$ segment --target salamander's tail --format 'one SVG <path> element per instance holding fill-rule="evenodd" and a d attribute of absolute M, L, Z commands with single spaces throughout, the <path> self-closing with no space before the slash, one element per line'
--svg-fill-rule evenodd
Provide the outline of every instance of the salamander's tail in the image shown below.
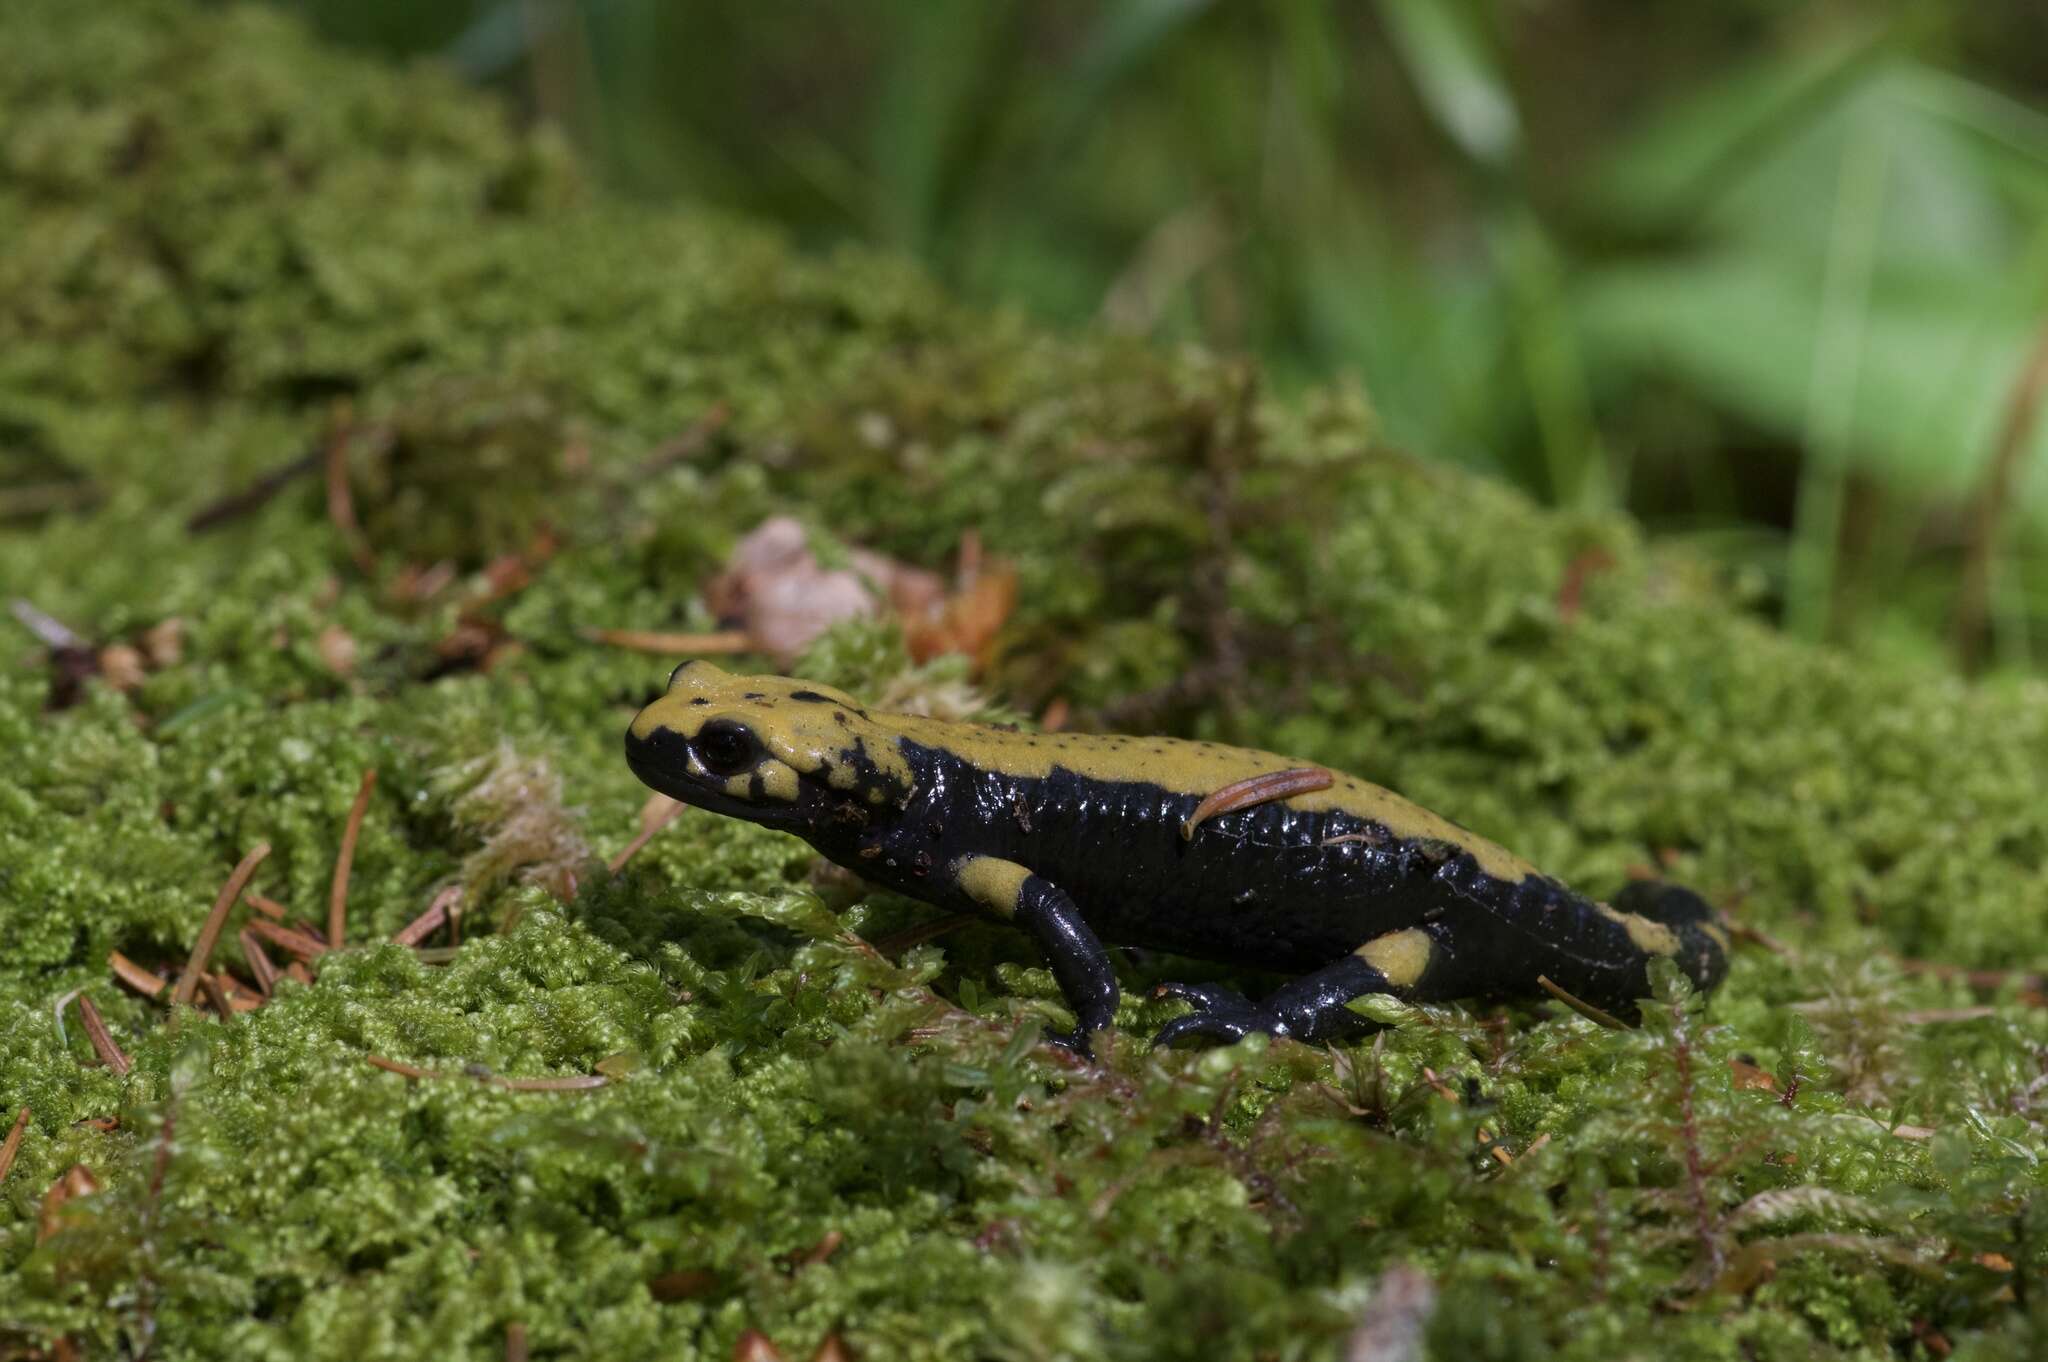
<path fill-rule="evenodd" d="M 1729 937 L 1724 923 L 1714 908 L 1698 894 L 1680 886 L 1652 880 L 1632 881 L 1613 898 L 1613 907 L 1671 929 L 1678 939 L 1679 949 L 1673 959 L 1698 990 L 1708 991 L 1718 986 L 1727 973 Z"/>

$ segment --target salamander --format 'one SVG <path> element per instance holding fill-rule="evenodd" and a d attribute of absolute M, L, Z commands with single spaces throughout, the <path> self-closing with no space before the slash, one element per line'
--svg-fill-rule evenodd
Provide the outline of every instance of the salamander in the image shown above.
<path fill-rule="evenodd" d="M 1315 1042 L 1351 1033 L 1362 1021 L 1345 1004 L 1373 992 L 1413 1001 L 1536 996 L 1542 979 L 1583 1001 L 1633 1018 L 1654 958 L 1667 957 L 1702 991 L 1724 977 L 1729 937 L 1712 908 L 1693 891 L 1656 881 L 1631 882 L 1607 904 L 1582 896 L 1508 851 L 1381 786 L 1266 752 L 1173 738 L 1038 732 L 871 710 L 836 688 L 777 675 L 733 675 L 703 660 L 676 667 L 662 696 L 640 711 L 624 738 L 628 765 L 648 786 L 685 803 L 796 834 L 829 859 L 887 887 L 949 910 L 976 910 L 1016 925 L 1036 941 L 1077 1020 L 1076 1030 L 1050 1038 L 1085 1055 L 1091 1034 L 1112 1024 L 1120 987 L 1103 943 L 1135 945 L 1297 976 L 1258 1002 L 1214 984 L 1165 984 L 1161 991 L 1193 1005 L 1159 1032 L 1155 1044 L 1232 1042 L 1254 1031 Z"/>

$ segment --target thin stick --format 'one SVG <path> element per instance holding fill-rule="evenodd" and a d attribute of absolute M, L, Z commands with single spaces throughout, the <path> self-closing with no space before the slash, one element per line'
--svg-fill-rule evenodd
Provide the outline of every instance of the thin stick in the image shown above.
<path fill-rule="evenodd" d="M 364 1060 L 374 1067 L 412 1079 L 422 1079 L 430 1076 L 428 1071 L 376 1055 L 366 1055 Z"/>
<path fill-rule="evenodd" d="M 228 997 L 220 977 L 210 970 L 201 974 L 201 985 L 210 1003 L 223 1022 L 233 1021 L 236 1010 Z"/>
<path fill-rule="evenodd" d="M 251 907 L 276 921 L 281 922 L 289 915 L 285 905 L 252 890 L 245 893 L 244 899 Z"/>
<path fill-rule="evenodd" d="M 249 929 L 258 935 L 303 960 L 312 960 L 324 955 L 328 948 L 308 934 L 261 919 L 249 923 Z M 291 976 L 293 967 L 287 967 L 286 974 Z"/>
<path fill-rule="evenodd" d="M 117 1075 L 124 1077 L 131 1071 L 132 1063 L 114 1040 L 98 1010 L 89 996 L 81 993 L 77 999 L 81 1020 L 95 1050 L 102 1063 Z"/>
<path fill-rule="evenodd" d="M 190 1005 L 199 982 L 199 975 L 206 967 L 229 910 L 242 893 L 255 869 L 271 852 L 270 844 L 262 842 L 251 849 L 234 869 L 220 893 L 204 924 L 183 972 L 172 993 L 172 1006 Z"/>
<path fill-rule="evenodd" d="M 1543 975 L 1539 975 L 1536 982 L 1556 999 L 1581 1015 L 1608 1029 L 1623 1030 L 1631 1029 L 1624 1023 L 1598 1007 L 1576 997 Z"/>
<path fill-rule="evenodd" d="M 185 527 L 188 533 L 198 534 L 262 506 L 295 479 L 320 467 L 324 456 L 320 449 L 316 448 L 263 475 L 246 487 L 211 503 L 188 518 Z"/>
<path fill-rule="evenodd" d="M 246 927 L 238 933 L 238 940 L 244 957 L 254 976 L 257 989 L 266 998 L 271 995 L 280 976 L 277 967 L 264 950 L 256 934 Z"/>
<path fill-rule="evenodd" d="M 327 938 L 330 945 L 338 948 L 344 940 L 347 894 L 354 855 L 361 828 L 376 781 L 377 773 L 374 767 L 364 771 L 348 816 L 335 869 L 330 893 Z"/>
<path fill-rule="evenodd" d="M 121 953 L 117 951 L 109 953 L 108 964 L 119 980 L 145 997 L 154 1000 L 160 998 L 170 986 L 169 981 L 137 964 Z"/>
<path fill-rule="evenodd" d="M 460 883 L 447 886 L 436 895 L 425 912 L 394 934 L 392 941 L 411 948 L 417 948 L 419 944 L 448 921 L 450 909 L 460 898 L 462 890 Z"/>
<path fill-rule="evenodd" d="M 1260 774 L 1235 782 L 1213 792 L 1204 798 L 1180 827 L 1183 840 L 1192 840 L 1198 827 L 1213 816 L 1330 788 L 1334 783 L 1334 775 L 1326 769 L 1304 767 Z"/>
<path fill-rule="evenodd" d="M 19 1111 L 16 1119 L 4 1143 L 0 1143 L 0 1183 L 4 1183 L 13 1166 L 27 1125 L 32 1113 L 29 1107 L 23 1106 Z"/>
<path fill-rule="evenodd" d="M 885 956 L 891 956 L 969 925 L 981 919 L 980 913 L 962 912 L 941 917 L 915 925 L 872 942 L 876 951 Z"/>
<path fill-rule="evenodd" d="M 649 841 L 678 817 L 689 806 L 678 801 L 671 807 L 665 810 L 635 836 L 609 863 L 608 870 L 616 875 L 630 859 L 646 846 Z"/>
<path fill-rule="evenodd" d="M 639 652 L 663 655 L 681 655 L 706 653 L 725 654 L 742 653 L 757 650 L 752 636 L 744 631 L 732 630 L 698 634 L 599 628 L 581 630 L 582 637 L 589 641 Z"/>

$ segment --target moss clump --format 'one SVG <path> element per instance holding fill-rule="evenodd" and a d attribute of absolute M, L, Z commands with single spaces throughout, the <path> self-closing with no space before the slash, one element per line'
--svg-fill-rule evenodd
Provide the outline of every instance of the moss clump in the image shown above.
<path fill-rule="evenodd" d="M 801 1354 L 835 1331 L 871 1358 L 1327 1358 L 1430 1281 L 1427 1345 L 1440 1358 L 2039 1356 L 2048 1243 L 2040 1088 L 2048 1021 L 2020 978 L 1984 995 L 1893 955 L 1997 969 L 2048 956 L 2048 818 L 2037 792 L 2048 696 L 2035 684 L 1979 689 L 1788 644 L 1743 615 L 1735 589 L 1647 550 L 1625 523 L 1539 514 L 1509 493 L 1383 451 L 1355 395 L 1267 403 L 1244 368 L 963 313 L 888 258 L 803 259 L 745 224 L 624 209 L 585 193 L 557 152 L 431 71 L 397 74 L 319 49 L 272 12 L 18 0 L 0 78 L 0 488 L 57 478 L 71 491 L 5 505 L 0 582 L 102 644 L 178 617 L 185 647 L 125 694 L 98 682 L 62 711 L 24 638 L 0 678 L 0 1120 L 34 1109 L 0 1200 L 0 1351 L 207 1357 L 499 1356 L 515 1322 L 539 1355 L 725 1357 L 749 1327 Z M 1015 937 L 975 927 L 889 960 L 861 946 L 926 916 L 899 899 L 825 913 L 801 845 L 749 826 L 685 817 L 614 881 L 595 860 L 632 836 L 643 795 L 616 757 L 617 734 L 662 667 L 584 642 L 587 627 L 708 628 L 697 589 L 735 539 L 774 510 L 936 568 L 970 532 L 1018 566 L 1021 599 L 987 689 L 1025 710 L 1057 695 L 1090 719 L 1264 743 L 1383 779 L 1595 890 L 1660 864 L 1787 945 L 1749 952 L 1704 1014 L 1672 992 L 1636 1033 L 1542 1011 L 1397 1010 L 1374 1042 L 1149 1056 L 1137 1041 L 1167 1014 L 1141 987 L 1165 963 L 1128 962 L 1127 1034 L 1099 1072 L 1064 1067 L 1028 1039 L 1058 995 Z M 318 920 L 350 796 L 366 766 L 381 772 L 350 892 L 351 942 L 382 940 L 467 873 L 467 943 L 442 967 L 389 944 L 347 951 L 235 1022 L 180 1021 L 108 982 L 106 953 L 180 960 L 229 865 L 257 839 L 275 847 L 257 887 Z M 200 535 L 183 514 L 332 438 L 346 406 L 360 542 L 332 527 L 318 476 Z M 896 641 L 860 628 L 826 637 L 802 669 L 859 690 L 904 683 Z M 136 1065 L 117 1078 L 51 1007 L 82 987 Z M 79 1161 L 104 1184 L 39 1244 L 40 1193 Z M 549 805 L 524 833 L 477 786 L 511 770 Z M 616 1076 L 598 1091 L 520 1092 L 471 1074 Z M 730 418 L 691 458 L 652 457 L 722 402 Z M 412 1081 L 367 1065 L 371 1053 L 435 1072 Z"/>

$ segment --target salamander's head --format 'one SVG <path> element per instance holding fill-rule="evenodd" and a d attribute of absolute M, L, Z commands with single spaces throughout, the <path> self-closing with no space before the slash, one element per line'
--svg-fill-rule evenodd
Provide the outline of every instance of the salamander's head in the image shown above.
<path fill-rule="evenodd" d="M 915 781 L 891 733 L 873 720 L 859 702 L 829 687 L 781 676 L 735 676 L 701 660 L 677 666 L 663 696 L 643 709 L 626 732 L 626 760 L 640 780 L 675 799 L 720 813 L 797 830 L 833 823 L 856 824 L 908 798 Z"/>

